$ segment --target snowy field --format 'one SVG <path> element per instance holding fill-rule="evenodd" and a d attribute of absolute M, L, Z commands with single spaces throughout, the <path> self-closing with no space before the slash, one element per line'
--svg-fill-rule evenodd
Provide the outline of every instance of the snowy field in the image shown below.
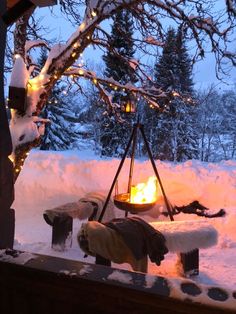
<path fill-rule="evenodd" d="M 45 209 L 51 208 L 69 202 L 75 201 L 82 197 L 88 192 L 98 190 L 108 191 L 119 163 L 119 159 L 100 159 L 87 152 L 48 152 L 35 150 L 31 152 L 19 177 L 16 184 L 15 199 L 13 206 L 16 212 L 16 225 L 15 248 L 22 250 L 88 262 L 94 262 L 94 258 L 90 257 L 84 259 L 84 254 L 80 249 L 75 238 L 82 222 L 78 220 L 74 220 L 73 238 L 72 247 L 64 252 L 58 252 L 51 249 L 51 228 L 44 220 L 42 215 Z M 207 219 L 195 215 L 181 214 L 175 216 L 175 220 L 206 220 L 218 230 L 219 236 L 217 245 L 213 247 L 200 251 L 200 275 L 192 279 L 199 283 L 210 285 L 220 286 L 236 291 L 236 179 L 236 161 L 224 161 L 215 164 L 196 161 L 189 161 L 177 164 L 157 161 L 156 164 L 167 195 L 172 205 L 182 205 L 187 204 L 196 199 L 208 208 L 211 213 L 215 212 L 222 208 L 226 210 L 226 216 L 222 218 Z M 176 255 L 168 253 L 160 267 L 149 263 L 149 274 L 163 275 L 169 278 L 180 278 L 175 266 Z M 135 183 L 143 181 L 153 174 L 150 161 L 135 161 L 134 176 Z M 142 217 L 148 221 L 170 220 L 159 214 L 163 209 L 163 202 L 160 197 L 155 208 Z M 124 192 L 127 187 L 127 176 L 129 164 L 127 159 L 119 178 L 119 193 Z M 112 266 L 131 270 L 128 264 Z M 123 217 L 124 213 L 117 209 L 116 213 L 117 217 Z"/>

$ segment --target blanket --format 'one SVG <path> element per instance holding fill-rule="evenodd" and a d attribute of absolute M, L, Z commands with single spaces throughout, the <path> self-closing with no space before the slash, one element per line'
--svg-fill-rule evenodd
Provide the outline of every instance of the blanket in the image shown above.
<path fill-rule="evenodd" d="M 89 221 L 86 223 L 82 223 L 81 227 L 78 233 L 77 238 L 80 248 L 87 254 L 92 256 L 96 256 L 98 255 L 106 259 L 118 264 L 127 263 L 136 271 L 147 272 L 147 255 L 140 259 L 136 259 L 134 255 L 128 246 L 124 241 L 121 235 L 116 231 L 108 227 L 103 224 L 96 221 Z"/>
<path fill-rule="evenodd" d="M 105 193 L 98 191 L 93 191 L 95 192 L 90 192 L 86 194 L 81 198 L 77 201 L 64 204 L 44 211 L 44 219 L 49 225 L 53 225 L 54 218 L 57 216 L 63 216 L 67 215 L 73 218 L 77 218 L 81 220 L 87 219 L 92 220 L 98 220 L 100 214 L 102 210 L 107 197 Z M 114 207 L 113 202 L 109 201 L 106 212 L 105 212 L 103 220 L 108 221 L 115 218 Z"/>
<path fill-rule="evenodd" d="M 149 224 L 140 218 L 138 217 L 130 217 L 125 218 L 118 218 L 104 224 L 117 231 L 122 237 L 125 243 L 130 249 L 134 255 L 136 259 L 140 259 L 147 255 L 148 255 L 151 261 L 155 263 L 159 266 L 164 259 L 164 255 L 169 252 L 165 244 L 166 241 L 163 235 L 157 230 L 156 230 Z"/>

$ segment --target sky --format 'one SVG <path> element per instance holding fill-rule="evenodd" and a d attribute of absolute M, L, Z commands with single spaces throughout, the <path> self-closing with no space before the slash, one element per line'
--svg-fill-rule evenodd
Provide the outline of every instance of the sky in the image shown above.
<path fill-rule="evenodd" d="M 215 72 L 215 61 L 213 53 L 206 53 L 205 59 L 196 63 L 193 70 L 193 78 L 195 85 L 196 89 L 204 89 L 213 84 L 217 86 L 221 90 L 235 88 L 236 80 L 236 67 L 232 67 L 230 71 L 230 75 L 228 77 L 224 77 L 223 81 L 219 81 L 216 77 Z M 45 24 L 50 26 L 52 37 L 58 41 L 66 41 L 69 37 L 76 29 L 70 23 L 63 18 L 57 5 L 53 8 L 54 16 L 52 17 L 50 12 L 48 8 L 42 8 L 37 11 L 37 15 L 43 18 L 47 23 Z M 97 49 L 96 50 L 90 47 L 85 52 L 83 57 L 85 61 L 88 61 L 93 64 L 100 63 L 103 52 Z M 103 26 L 106 30 L 110 28 L 110 21 L 105 21 Z M 48 19 L 50 20 L 50 24 L 48 23 Z"/>

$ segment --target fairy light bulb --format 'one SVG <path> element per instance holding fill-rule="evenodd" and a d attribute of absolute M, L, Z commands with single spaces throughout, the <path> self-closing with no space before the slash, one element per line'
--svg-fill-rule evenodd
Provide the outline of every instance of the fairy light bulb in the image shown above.
<path fill-rule="evenodd" d="M 98 14 L 94 11 L 91 12 L 92 17 L 96 17 L 97 15 Z"/>
<path fill-rule="evenodd" d="M 86 25 L 85 22 L 82 22 L 80 26 L 79 25 L 79 30 L 82 31 L 84 30 Z"/>

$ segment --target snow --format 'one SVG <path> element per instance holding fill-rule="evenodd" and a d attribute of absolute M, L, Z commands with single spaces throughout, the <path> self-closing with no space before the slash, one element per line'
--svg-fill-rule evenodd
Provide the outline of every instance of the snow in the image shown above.
<path fill-rule="evenodd" d="M 20 55 L 15 55 L 15 61 L 11 76 L 10 82 L 10 86 L 13 86 L 19 88 L 26 88 L 26 85 L 29 78 L 29 73 L 26 67 L 25 63 L 23 59 Z"/>
<path fill-rule="evenodd" d="M 35 255 L 32 254 L 28 252 L 23 252 L 19 254 L 16 254 L 18 255 L 13 257 L 13 256 L 5 254 L 5 250 L 0 250 L 0 259 L 7 262 L 17 264 L 22 264 L 22 265 L 26 263 L 30 260 L 35 258 Z"/>
<path fill-rule="evenodd" d="M 117 281 L 123 283 L 132 283 L 132 277 L 128 274 L 123 273 L 117 270 L 113 271 L 107 278 L 108 280 L 112 280 Z"/>
<path fill-rule="evenodd" d="M 15 201 L 12 207 L 16 210 L 16 218 L 15 249 L 24 250 L 32 254 L 36 253 L 62 257 L 74 260 L 79 260 L 90 263 L 94 263 L 94 257 L 84 258 L 84 254 L 78 246 L 76 236 L 82 222 L 74 218 L 73 226 L 72 245 L 68 250 L 62 252 L 55 251 L 51 247 L 52 228 L 44 221 L 42 214 L 44 210 L 70 202 L 76 201 L 87 193 L 98 190 L 108 192 L 119 164 L 120 160 L 111 158 L 101 159 L 89 151 L 74 151 L 58 152 L 33 150 L 26 160 L 25 165 L 17 180 L 15 188 Z M 218 243 L 210 248 L 200 250 L 200 272 L 199 276 L 192 277 L 193 282 L 202 287 L 202 291 L 206 291 L 205 286 L 219 286 L 228 291 L 236 290 L 236 273 L 235 269 L 236 251 L 236 230 L 235 226 L 236 218 L 236 161 L 230 160 L 217 163 L 208 163 L 192 160 L 182 163 L 176 163 L 156 161 L 157 168 L 159 173 L 166 193 L 171 203 L 178 206 L 187 204 L 194 200 L 198 201 L 209 208 L 209 212 L 214 212 L 223 207 L 226 211 L 226 216 L 219 218 L 209 219 L 193 215 L 181 214 L 174 216 L 175 220 L 180 221 L 188 220 L 188 224 L 206 222 L 214 227 L 218 232 Z M 152 287 L 155 275 L 165 276 L 169 280 L 183 280 L 176 265 L 177 259 L 176 253 L 168 253 L 159 267 L 149 262 L 146 278 L 146 288 Z M 134 167 L 134 184 L 139 182 L 146 181 L 147 177 L 154 174 L 149 160 L 136 160 Z M 150 222 L 165 220 L 168 226 L 169 218 L 160 215 L 161 210 L 165 210 L 163 200 L 160 194 L 156 206 L 141 217 Z M 127 190 L 127 184 L 129 165 L 129 161 L 127 158 L 119 177 L 119 193 Z M 130 278 L 124 277 L 115 271 L 109 279 L 128 282 Z M 114 268 L 132 270 L 128 264 L 119 265 L 113 264 Z M 205 292 L 197 297 L 192 297 L 198 301 L 208 298 Z M 117 217 L 124 217 L 124 211 L 116 210 Z M 181 294 L 184 299 L 181 291 L 173 289 L 173 295 Z M 235 301 L 230 297 L 226 302 L 230 304 Z M 82 273 L 90 270 L 84 269 Z"/>

